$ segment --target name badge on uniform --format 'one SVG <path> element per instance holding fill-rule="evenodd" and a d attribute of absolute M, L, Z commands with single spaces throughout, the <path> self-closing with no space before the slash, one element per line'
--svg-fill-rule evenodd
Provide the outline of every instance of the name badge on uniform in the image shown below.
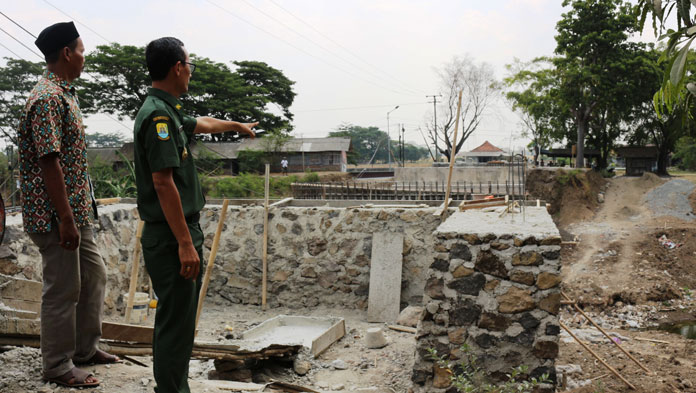
<path fill-rule="evenodd" d="M 168 140 L 170 136 L 169 137 L 169 132 L 167 123 L 156 123 L 156 129 L 158 137 L 161 140 Z"/>

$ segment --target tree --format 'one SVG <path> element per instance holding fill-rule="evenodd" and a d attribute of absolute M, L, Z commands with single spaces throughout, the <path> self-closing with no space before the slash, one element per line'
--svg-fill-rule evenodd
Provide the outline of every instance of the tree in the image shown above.
<path fill-rule="evenodd" d="M 358 163 L 365 163 L 377 161 L 388 162 L 388 136 L 386 132 L 380 130 L 376 127 L 363 127 L 350 124 L 343 124 L 338 127 L 337 131 L 330 132 L 328 137 L 350 137 L 353 150 L 349 155 L 348 159 Z"/>
<path fill-rule="evenodd" d="M 691 171 L 696 170 L 696 139 L 692 138 L 693 137 L 684 136 L 677 141 L 676 146 L 674 157 L 675 160 L 679 161 L 678 167 L 683 170 L 689 170 Z"/>
<path fill-rule="evenodd" d="M 668 65 L 664 70 L 662 83 L 659 90 L 653 95 L 654 107 L 659 116 L 664 112 L 670 113 L 680 106 L 684 108 L 690 106 L 689 102 L 696 94 L 696 84 L 687 82 L 693 73 L 687 74 L 687 60 L 689 49 L 696 35 L 696 19 L 691 16 L 692 6 L 696 7 L 696 3 L 690 0 L 639 0 L 638 7 L 640 11 L 639 22 L 639 28 L 641 32 L 649 13 L 652 17 L 652 23 L 655 34 L 662 41 L 667 41 L 660 59 Z M 675 21 L 678 29 L 667 28 L 667 25 Z M 687 119 L 682 117 L 683 122 Z"/>
<path fill-rule="evenodd" d="M 625 54 L 628 34 L 637 30 L 637 22 L 630 5 L 620 0 L 564 0 L 562 4 L 571 8 L 557 24 L 556 51 L 557 56 L 553 61 L 562 79 L 557 92 L 559 99 L 563 101 L 573 117 L 577 131 L 577 152 L 576 167 L 584 167 L 584 149 L 585 139 L 591 122 L 597 115 L 597 109 L 610 95 L 617 82 L 614 78 L 616 73 L 614 67 L 621 67 L 621 57 Z"/>
<path fill-rule="evenodd" d="M 551 143 L 554 129 L 554 109 L 557 105 L 551 94 L 551 90 L 555 87 L 557 79 L 553 68 L 543 67 L 548 62 L 543 57 L 528 63 L 523 63 L 516 59 L 515 63 L 506 66 L 511 75 L 504 79 L 504 83 L 510 89 L 505 96 L 512 106 L 513 110 L 519 113 L 524 129 L 522 133 L 523 137 L 531 138 L 530 146 L 534 153 L 534 162 L 538 162 L 540 151 Z"/>
<path fill-rule="evenodd" d="M 197 65 L 196 71 L 191 80 L 188 93 L 181 98 L 188 113 L 194 116 L 209 116 L 226 119 L 244 121 L 260 121 L 259 127 L 268 131 L 282 130 L 291 131 L 292 114 L 289 110 L 295 96 L 292 87 L 294 82 L 290 80 L 280 71 L 262 62 L 246 61 L 234 62 L 237 68 L 234 72 L 227 65 L 190 53 L 191 62 Z M 94 78 L 82 82 L 83 89 L 82 93 L 92 105 L 84 108 L 87 113 L 106 112 L 120 117 L 134 118 L 147 94 L 147 88 L 151 84 L 144 61 L 144 48 L 114 43 L 100 46 L 86 57 L 86 69 Z M 211 141 L 232 140 L 234 133 L 212 135 Z"/>
<path fill-rule="evenodd" d="M 17 145 L 16 131 L 23 108 L 30 92 L 36 83 L 44 68 L 43 63 L 35 62 L 37 63 L 19 59 L 5 58 L 7 62 L 5 67 L 0 67 L 0 133 L 13 144 Z"/>
<path fill-rule="evenodd" d="M 121 147 L 126 141 L 125 137 L 118 133 L 101 133 L 98 132 L 94 133 L 86 133 L 86 140 L 88 147 L 92 148 L 113 147 Z"/>
<path fill-rule="evenodd" d="M 437 151 L 431 153 L 434 159 L 441 154 L 446 156 L 448 161 L 459 152 L 465 142 L 478 127 L 486 110 L 497 95 L 500 89 L 500 85 L 495 78 L 492 66 L 484 62 L 476 64 L 470 56 L 461 57 L 454 56 L 452 60 L 437 71 L 441 86 L 445 92 L 443 102 L 437 110 L 438 116 L 437 129 L 431 117 L 426 121 L 425 127 L 427 140 L 433 145 L 437 145 Z M 463 91 L 460 119 L 461 122 L 457 141 L 452 142 L 456 121 L 459 90 Z"/>

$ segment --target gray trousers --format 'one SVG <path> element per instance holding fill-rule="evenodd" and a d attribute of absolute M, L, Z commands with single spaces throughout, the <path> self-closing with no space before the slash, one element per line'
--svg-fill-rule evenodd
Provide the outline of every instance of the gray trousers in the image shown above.
<path fill-rule="evenodd" d="M 84 362 L 90 359 L 96 352 L 101 334 L 101 320 L 105 295 L 106 269 L 97 247 L 91 225 L 80 229 L 80 245 L 75 251 L 68 251 L 59 246 L 60 236 L 55 221 L 50 233 L 27 234 L 39 248 L 42 257 L 43 275 L 43 285 L 41 311 L 41 337 L 40 342 L 43 361 L 43 378 L 54 378 L 65 374 L 74 367 L 73 361 Z"/>

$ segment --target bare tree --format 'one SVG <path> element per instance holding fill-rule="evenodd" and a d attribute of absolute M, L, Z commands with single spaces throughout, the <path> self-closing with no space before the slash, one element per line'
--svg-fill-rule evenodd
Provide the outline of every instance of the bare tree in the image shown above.
<path fill-rule="evenodd" d="M 488 106 L 496 99 L 501 89 L 500 83 L 495 79 L 493 68 L 490 64 L 483 62 L 476 64 L 471 56 L 467 55 L 463 57 L 456 56 L 437 71 L 443 91 L 443 101 L 437 109 L 437 129 L 433 120 L 433 114 L 427 115 L 424 137 L 429 141 L 428 145 L 437 145 L 437 153 L 431 153 L 434 159 L 437 155 L 445 155 L 449 160 L 459 152 L 464 143 L 478 127 Z M 458 92 L 463 89 L 460 127 L 458 141 L 452 142 L 454 132 L 457 108 Z"/>

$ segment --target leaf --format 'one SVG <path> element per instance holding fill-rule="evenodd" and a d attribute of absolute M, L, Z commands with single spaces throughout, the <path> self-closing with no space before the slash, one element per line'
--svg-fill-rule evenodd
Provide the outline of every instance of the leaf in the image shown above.
<path fill-rule="evenodd" d="M 680 50 L 676 56 L 674 64 L 672 66 L 670 73 L 670 79 L 671 83 L 675 86 L 679 85 L 684 75 L 685 71 L 685 66 L 687 58 L 688 51 L 691 44 L 695 37 L 690 38 Z"/>

